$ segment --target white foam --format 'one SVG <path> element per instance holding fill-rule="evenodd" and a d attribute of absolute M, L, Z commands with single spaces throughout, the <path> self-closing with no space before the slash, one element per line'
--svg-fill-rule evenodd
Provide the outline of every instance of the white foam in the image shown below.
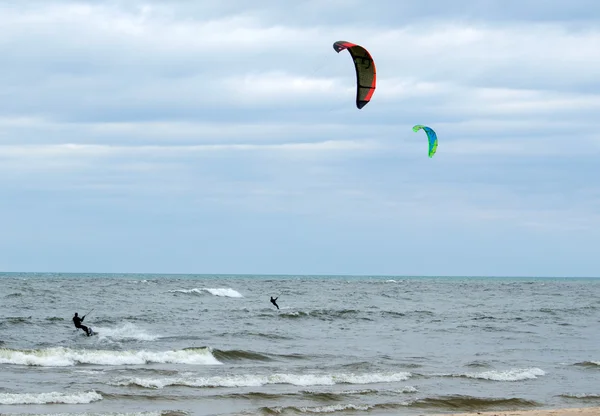
<path fill-rule="evenodd" d="M 211 294 L 215 296 L 226 297 L 239 298 L 243 297 L 240 293 L 233 289 L 229 288 L 204 288 L 204 290 Z"/>
<path fill-rule="evenodd" d="M 577 394 L 564 394 L 563 396 L 565 397 L 583 399 L 587 399 L 585 398 L 591 399 L 595 399 L 600 398 L 600 394 L 592 394 L 581 393 Z"/>
<path fill-rule="evenodd" d="M 73 370 L 74 373 L 78 373 L 87 374 L 96 375 L 104 373 L 104 370 L 97 370 L 93 369 L 91 370 Z"/>
<path fill-rule="evenodd" d="M 0 404 L 9 405 L 34 404 L 85 404 L 97 401 L 102 400 L 102 396 L 94 391 L 89 392 L 73 393 L 73 394 L 54 392 L 44 393 L 0 393 Z"/>
<path fill-rule="evenodd" d="M 530 379 L 535 379 L 539 376 L 542 376 L 546 374 L 544 371 L 538 368 L 531 368 L 527 369 L 514 369 L 502 371 L 493 370 L 477 373 L 468 373 L 464 374 L 465 377 L 490 380 L 495 381 L 520 381 Z"/>
<path fill-rule="evenodd" d="M 98 339 L 123 340 L 153 341 L 160 338 L 161 336 L 149 334 L 132 323 L 126 323 L 121 326 L 114 328 L 100 327 L 94 326 L 93 330 L 98 333 Z"/>
<path fill-rule="evenodd" d="M 201 294 L 204 292 L 200 289 L 195 288 L 193 289 L 180 289 L 170 290 L 167 292 L 172 293 L 179 293 L 190 294 L 194 293 L 197 294 Z"/>
<path fill-rule="evenodd" d="M 349 375 L 343 375 L 340 377 L 336 377 L 338 382 L 356 384 L 360 384 L 383 383 L 390 382 L 403 381 L 407 380 L 411 377 L 411 373 L 405 372 L 399 373 L 378 373 L 358 375 L 351 374 Z"/>
<path fill-rule="evenodd" d="M 115 366 L 124 365 L 138 365 L 150 363 L 169 363 L 199 365 L 222 365 L 207 348 L 202 348 L 171 351 L 147 351 L 143 350 L 123 351 L 99 350 L 76 350 L 68 348 L 51 348 L 39 350 L 20 350 L 0 349 L 0 364 L 7 364 L 49 367 L 60 367 L 73 366 L 79 364 L 89 364 Z"/>
<path fill-rule="evenodd" d="M 270 375 L 238 375 L 194 378 L 190 377 L 138 378 L 125 378 L 113 383 L 120 386 L 127 385 L 137 385 L 143 387 L 160 389 L 169 386 L 178 385 L 192 387 L 258 387 L 273 384 L 289 384 L 299 386 L 311 386 L 345 384 L 366 384 L 404 381 L 411 377 L 410 373 L 403 372 L 399 373 L 379 373 L 359 375 L 351 374 L 286 374 L 278 373 Z"/>
<path fill-rule="evenodd" d="M 240 298 L 244 296 L 232 288 L 194 288 L 192 289 L 183 289 L 169 290 L 170 293 L 200 294 L 207 293 L 211 294 L 215 296 L 223 297 Z"/>
<path fill-rule="evenodd" d="M 305 413 L 332 413 L 340 411 L 350 410 L 354 410 L 367 411 L 372 408 L 371 406 L 365 405 L 343 404 L 337 404 L 335 405 L 331 405 L 316 407 L 298 407 L 298 411 Z"/>
<path fill-rule="evenodd" d="M 329 391 L 328 394 L 339 395 L 360 395 L 372 393 L 377 392 L 387 392 L 396 394 L 399 393 L 415 393 L 419 391 L 413 386 L 406 386 L 400 389 L 394 389 L 390 390 L 390 389 L 379 390 L 367 389 L 353 390 L 333 391 Z M 306 393 L 320 393 L 320 391 L 310 391 L 310 390 Z"/>
<path fill-rule="evenodd" d="M 331 391 L 327 392 L 328 394 L 335 395 L 360 395 L 372 393 L 376 392 L 376 390 L 368 389 L 362 389 L 360 390 L 347 390 L 336 392 L 338 391 Z M 308 391 L 308 393 L 316 394 L 321 393 L 320 391 Z"/>
<path fill-rule="evenodd" d="M 414 393 L 418 392 L 417 388 L 416 388 L 413 386 L 405 386 L 404 388 L 396 390 L 394 390 L 394 392 L 399 393 Z"/>

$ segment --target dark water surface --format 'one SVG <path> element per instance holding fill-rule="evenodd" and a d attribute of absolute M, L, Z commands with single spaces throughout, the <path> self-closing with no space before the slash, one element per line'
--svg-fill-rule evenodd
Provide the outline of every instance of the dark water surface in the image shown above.
<path fill-rule="evenodd" d="M 0 414 L 280 415 L 327 414 L 408 415 L 537 407 L 579 407 L 600 405 L 600 279 L 560 279 L 289 276 L 95 275 L 0 273 Z M 84 314 L 94 308 L 85 320 L 99 335 L 90 338 L 74 328 L 71 319 L 75 311 Z M 278 296 L 279 310 L 269 303 L 269 296 Z"/>

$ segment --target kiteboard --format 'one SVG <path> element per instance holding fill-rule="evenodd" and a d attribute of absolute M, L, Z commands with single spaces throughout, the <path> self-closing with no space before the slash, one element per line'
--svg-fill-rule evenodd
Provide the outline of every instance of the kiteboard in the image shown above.
<path fill-rule="evenodd" d="M 88 327 L 90 332 L 90 333 L 89 337 L 90 336 L 98 335 L 98 332 L 96 332 L 90 327 Z M 87 336 L 89 336 L 84 332 L 82 332 L 82 335 Z"/>

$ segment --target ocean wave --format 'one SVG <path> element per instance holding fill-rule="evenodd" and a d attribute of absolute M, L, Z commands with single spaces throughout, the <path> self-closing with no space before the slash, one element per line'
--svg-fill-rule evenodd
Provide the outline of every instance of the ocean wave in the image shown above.
<path fill-rule="evenodd" d="M 244 296 L 237 291 L 231 288 L 195 288 L 191 289 L 177 289 L 167 291 L 170 293 L 177 293 L 199 295 L 203 295 L 206 293 L 216 296 L 221 297 L 242 298 Z"/>
<path fill-rule="evenodd" d="M 94 391 L 89 392 L 73 393 L 65 393 L 53 392 L 45 393 L 0 393 L 0 404 L 9 405 L 36 404 L 85 404 L 97 401 L 102 400 L 102 396 Z"/>
<path fill-rule="evenodd" d="M 359 318 L 365 320 L 373 320 L 365 316 L 358 316 L 365 313 L 361 311 L 353 309 L 342 309 L 338 310 L 328 309 L 316 309 L 318 310 L 306 311 L 280 311 L 279 316 L 283 318 L 295 319 L 302 318 L 316 318 L 325 321 L 331 321 L 338 319 L 350 318 L 355 319 Z M 273 316 L 270 314 L 265 314 L 265 316 Z"/>
<path fill-rule="evenodd" d="M 312 414 L 325 413 L 332 413 L 352 411 L 365 411 L 390 410 L 409 407 L 430 409 L 468 411 L 489 408 L 518 409 L 525 407 L 539 406 L 539 403 L 533 401 L 517 398 L 480 398 L 468 396 L 445 396 L 443 397 L 435 397 L 409 401 L 403 401 L 373 404 L 340 403 L 336 404 L 312 407 L 294 406 L 288 406 L 264 407 L 260 409 L 263 414 L 285 414 L 308 413 Z"/>
<path fill-rule="evenodd" d="M 600 365 L 600 361 L 586 361 L 582 362 L 579 362 L 574 364 L 575 366 L 594 367 L 599 367 Z"/>
<path fill-rule="evenodd" d="M 382 311 L 381 314 L 383 317 L 400 318 L 405 317 L 406 315 L 405 313 L 394 311 Z"/>
<path fill-rule="evenodd" d="M 436 314 L 432 311 L 426 310 L 416 310 L 414 311 L 409 312 L 409 314 L 414 315 L 412 314 L 417 315 L 422 316 L 420 315 L 427 316 L 433 316 Z"/>
<path fill-rule="evenodd" d="M 46 320 L 49 321 L 64 321 L 64 318 L 60 317 L 47 317 Z"/>
<path fill-rule="evenodd" d="M 264 407 L 259 410 L 264 413 L 269 415 L 274 414 L 281 415 L 279 414 L 296 413 L 309 413 L 313 414 L 324 413 L 330 413 L 352 411 L 368 411 L 373 409 L 377 406 L 362 404 L 334 404 L 336 405 L 331 405 L 312 407 L 305 407 L 293 406 L 283 407 L 279 406 L 273 407 Z"/>
<path fill-rule="evenodd" d="M 255 392 L 248 392 L 244 393 L 240 393 L 218 394 L 219 399 L 240 399 L 238 398 L 254 400 L 260 399 L 265 400 L 280 400 L 284 398 L 293 397 L 298 397 L 298 393 L 277 393 Z"/>
<path fill-rule="evenodd" d="M 294 319 L 318 319 L 322 321 L 332 321 L 340 319 L 350 319 L 368 321 L 375 321 L 381 317 L 386 318 L 399 318 L 412 317 L 421 318 L 435 316 L 434 312 L 421 310 L 402 312 L 390 310 L 374 311 L 355 309 L 327 309 L 301 310 L 295 310 L 288 308 L 281 307 L 278 314 L 281 318 Z M 272 318 L 273 314 L 271 313 L 263 313 L 259 316 Z"/>
<path fill-rule="evenodd" d="M 571 399 L 594 400 L 600 400 L 600 394 L 580 393 L 576 394 L 572 394 L 566 393 L 568 394 L 563 394 L 559 396 L 561 397 Z"/>
<path fill-rule="evenodd" d="M 10 325 L 27 324 L 31 324 L 31 316 L 27 316 L 29 317 L 5 317 L 1 323 L 0 321 L 0 325 Z"/>
<path fill-rule="evenodd" d="M 231 361 L 229 362 L 246 360 L 253 361 L 273 361 L 274 357 L 277 358 L 300 360 L 310 359 L 312 357 L 299 354 L 268 354 L 245 350 L 224 350 L 214 349 L 210 347 L 203 347 L 208 348 L 212 355 L 219 361 Z M 195 349 L 198 347 L 194 347 L 190 349 Z"/>
<path fill-rule="evenodd" d="M 311 386 L 345 384 L 367 384 L 393 382 L 408 380 L 412 375 L 406 372 L 398 373 L 376 373 L 359 375 L 355 374 L 286 374 L 280 373 L 269 375 L 238 375 L 207 377 L 175 377 L 153 378 L 132 377 L 122 378 L 112 383 L 118 386 L 136 386 L 147 388 L 161 389 L 170 386 L 203 387 L 257 387 L 276 384 L 287 384 L 299 386 Z"/>
<path fill-rule="evenodd" d="M 484 361 L 476 360 L 466 364 L 467 367 L 480 368 L 490 367 L 490 364 Z"/>
<path fill-rule="evenodd" d="M 238 361 L 242 360 L 265 361 L 272 361 L 272 358 L 262 354 L 254 352 L 242 350 L 221 350 L 215 349 L 211 352 L 217 360 L 222 361 Z"/>
<path fill-rule="evenodd" d="M 526 407 L 531 407 L 539 405 L 537 402 L 519 398 L 484 398 L 462 395 L 450 395 L 448 396 L 436 397 L 420 399 L 413 401 L 410 405 L 411 407 L 444 409 L 465 411 L 496 407 L 519 409 Z"/>
<path fill-rule="evenodd" d="M 276 340 L 289 340 L 294 339 L 293 337 L 280 335 L 274 333 L 268 332 L 259 332 L 243 331 L 241 332 L 233 335 L 249 336 L 254 337 L 271 339 Z M 227 334 L 228 337 L 231 334 Z"/>
<path fill-rule="evenodd" d="M 560 316 L 569 317 L 581 315 L 589 315 L 595 312 L 599 308 L 594 305 L 585 305 L 583 306 L 564 308 L 541 308 L 536 311 L 538 312 L 554 316 Z"/>
<path fill-rule="evenodd" d="M 339 392 L 303 392 L 303 397 L 309 399 L 312 401 L 319 401 L 324 402 L 328 401 L 333 402 L 338 402 L 344 396 L 368 395 L 376 392 L 376 390 L 361 390 L 363 391 L 355 390 L 357 391 Z"/>
<path fill-rule="evenodd" d="M 494 381 L 499 381 L 510 382 L 535 379 L 539 376 L 542 376 L 546 374 L 544 371 L 538 368 L 530 368 L 528 369 L 495 370 L 476 373 L 446 374 L 442 374 L 439 376 L 450 377 L 461 377 Z"/>
<path fill-rule="evenodd" d="M 477 316 L 472 318 L 472 320 L 495 320 L 498 319 L 492 316 L 484 315 L 480 315 L 482 316 Z"/>
<path fill-rule="evenodd" d="M 19 292 L 14 292 L 16 293 L 12 293 L 5 296 L 5 298 L 8 298 L 19 297 L 23 296 L 23 294 Z"/>
<path fill-rule="evenodd" d="M 21 350 L 0 348 L 0 364 L 6 364 L 47 367 L 63 367 L 87 364 L 115 366 L 124 365 L 137 365 L 153 363 L 169 363 L 199 365 L 222 365 L 212 354 L 208 348 L 201 348 L 170 351 L 147 351 L 143 350 L 133 351 L 87 350 L 77 350 L 69 348 L 59 347 L 50 349 L 28 350 Z"/>
<path fill-rule="evenodd" d="M 311 399 L 332 400 L 336 401 L 340 399 L 340 396 L 373 395 L 379 395 L 387 393 L 393 395 L 415 393 L 419 391 L 413 386 L 406 386 L 399 389 L 365 389 L 353 390 L 331 391 L 313 391 L 309 390 L 301 391 L 302 395 L 310 396 Z"/>
<path fill-rule="evenodd" d="M 274 400 L 280 400 L 284 398 L 301 398 L 306 400 L 326 402 L 338 402 L 345 397 L 377 395 L 387 394 L 393 396 L 400 394 L 406 394 L 415 393 L 419 390 L 412 386 L 405 386 L 404 388 L 396 389 L 363 389 L 357 390 L 327 391 L 303 390 L 298 392 L 288 393 L 272 393 L 252 391 L 254 392 L 218 394 L 220 398 L 234 398 Z"/>

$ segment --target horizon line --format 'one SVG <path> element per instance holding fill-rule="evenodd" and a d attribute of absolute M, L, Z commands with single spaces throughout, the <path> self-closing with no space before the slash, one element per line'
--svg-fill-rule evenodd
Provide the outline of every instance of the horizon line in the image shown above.
<path fill-rule="evenodd" d="M 434 278 L 519 278 L 523 279 L 530 278 L 553 279 L 568 279 L 572 278 L 587 279 L 600 279 L 600 276 L 547 276 L 525 275 L 426 275 L 408 274 L 404 275 L 400 274 L 320 274 L 311 273 L 309 274 L 295 273 L 174 273 L 152 272 L 57 272 L 53 271 L 41 272 L 30 272 L 20 271 L 16 272 L 6 271 L 0 271 L 0 275 L 7 274 L 51 274 L 74 275 L 80 274 L 89 275 L 153 275 L 176 276 L 230 276 L 251 277 L 255 276 L 276 277 L 376 277 L 419 278 L 417 277 Z"/>

